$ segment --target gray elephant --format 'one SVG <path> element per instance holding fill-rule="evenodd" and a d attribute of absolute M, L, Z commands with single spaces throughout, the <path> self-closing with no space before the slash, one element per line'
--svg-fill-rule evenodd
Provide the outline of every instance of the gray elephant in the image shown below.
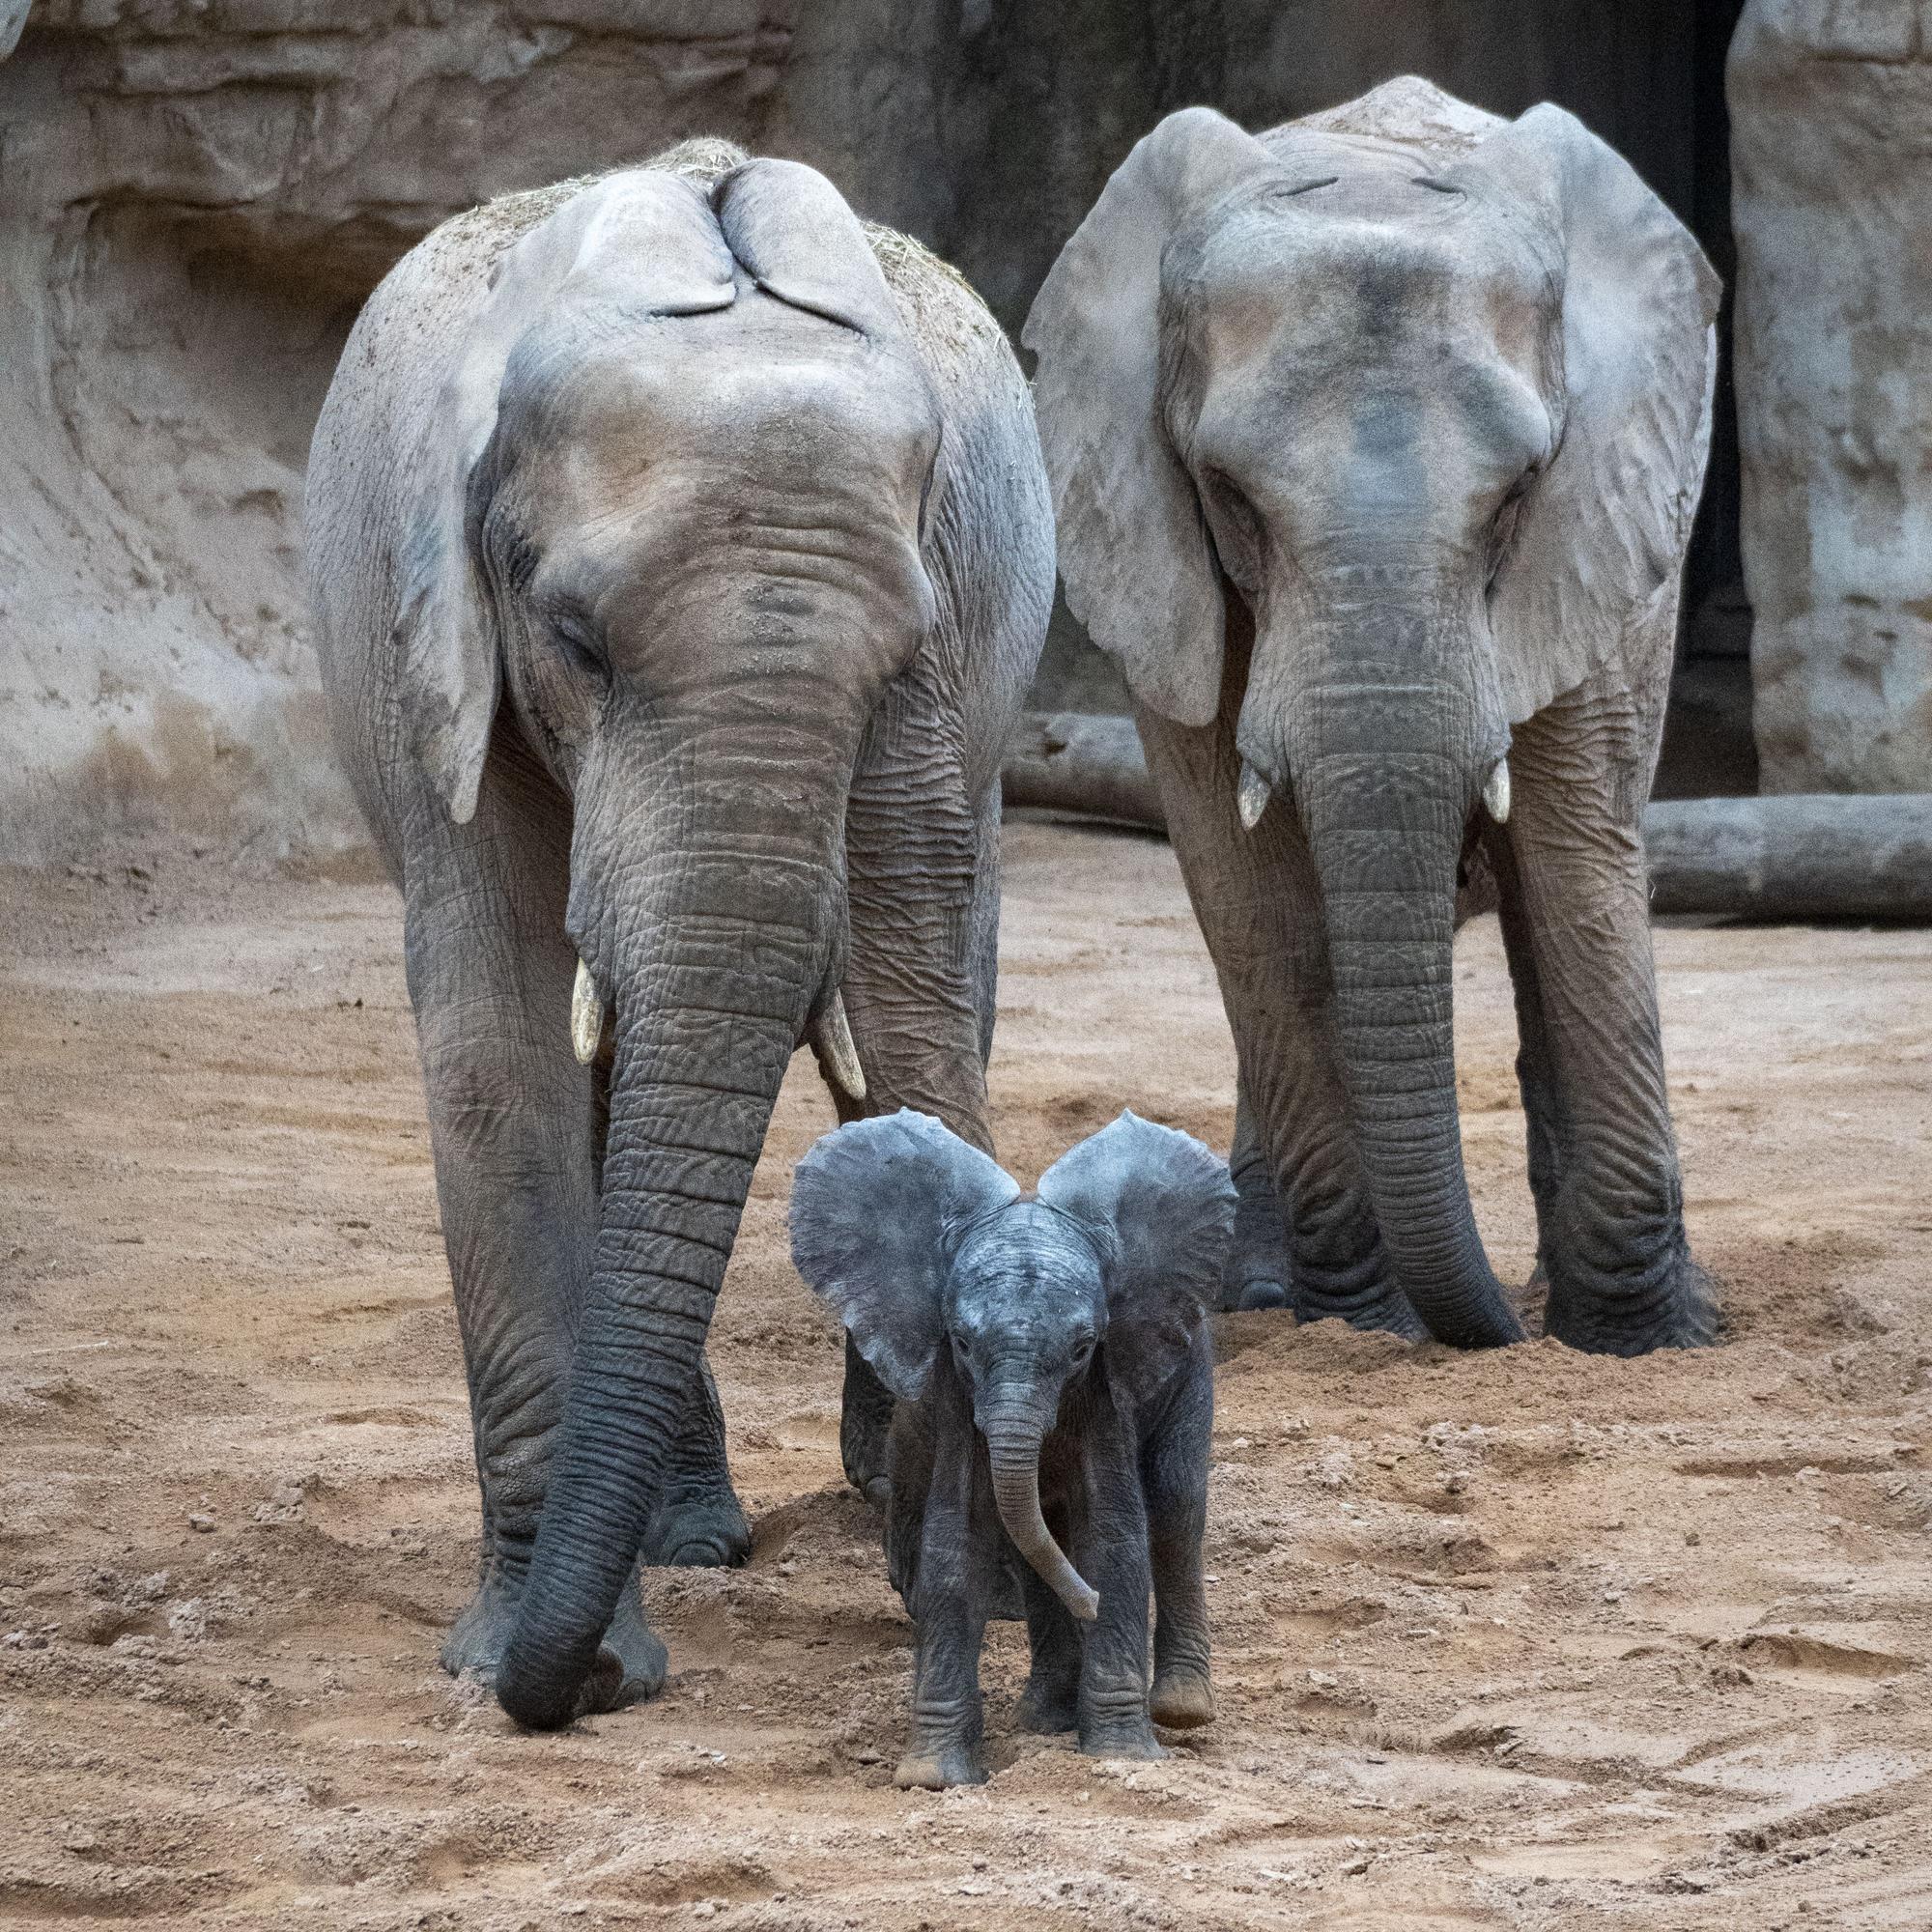
<path fill-rule="evenodd" d="M 983 1146 L 995 963 L 999 753 L 1037 663 L 1052 588 L 1051 517 L 1025 383 L 998 327 L 961 280 L 911 242 L 863 225 L 820 174 L 701 141 L 640 167 L 497 202 L 442 225 L 389 273 L 354 329 L 316 431 L 308 492 L 309 562 L 325 685 L 337 747 L 405 899 L 406 957 L 471 1399 L 484 1520 L 481 1584 L 442 1652 L 446 1666 L 493 1671 L 505 1710 L 533 1727 L 653 1693 L 666 1662 L 638 1597 L 637 1562 L 734 1560 L 748 1547 L 702 1344 L 780 1084 L 801 1040 L 812 1042 L 845 1117 L 913 1103 Z M 853 1474 L 877 1486 L 891 1404 L 864 1365 L 847 1385 Z"/>
<path fill-rule="evenodd" d="M 1055 1162 L 1030 1197 L 993 1161 L 926 1116 L 908 1111 L 845 1126 L 820 1140 L 795 1172 L 791 1211 L 794 1263 L 899 1400 L 889 1439 L 888 1568 L 918 1626 L 914 1736 L 895 1781 L 930 1789 L 983 1780 L 979 1650 L 1008 1547 L 1020 1553 L 1032 1662 L 1020 1721 L 1043 1732 L 1077 1727 L 1084 1751 L 1141 1759 L 1161 1754 L 1150 1721 L 1192 1727 L 1213 1716 L 1201 1558 L 1212 1414 L 1212 1356 L 1204 1311 L 1214 1302 L 1236 1202 L 1226 1166 L 1192 1137 L 1126 1114 Z M 1151 1697 L 1148 1670 L 1149 1587 L 1156 1603 Z"/>
<path fill-rule="evenodd" d="M 1668 689 L 1682 563 L 1707 450 L 1718 282 L 1690 236 L 1621 157 L 1554 106 L 1505 123 L 1410 78 L 1256 138 L 1206 108 L 1172 115 L 1131 151 L 1056 263 L 1026 324 L 1069 604 L 1125 670 L 1148 756 L 1236 1039 L 1245 1127 L 1234 1162 L 1250 1189 L 1271 1174 L 1284 1208 L 1296 1312 L 1487 1346 L 1522 1333 L 1477 1236 L 1463 1164 L 1453 1060 L 1451 940 L 1459 872 L 1478 848 L 1493 869 L 1515 995 L 1548 1332 L 1579 1348 L 1627 1354 L 1713 1338 L 1716 1296 L 1688 1249 L 1660 1041 L 1639 816 L 1652 778 Z"/>

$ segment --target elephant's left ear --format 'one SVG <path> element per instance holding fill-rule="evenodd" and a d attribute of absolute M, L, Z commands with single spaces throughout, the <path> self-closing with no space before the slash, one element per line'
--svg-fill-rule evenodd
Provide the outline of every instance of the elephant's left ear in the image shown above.
<path fill-rule="evenodd" d="M 668 173 L 638 169 L 590 185 L 523 235 L 497 260 L 485 297 L 469 318 L 430 416 L 423 490 L 406 542 L 392 642 L 400 654 L 407 726 L 412 751 L 458 824 L 473 815 L 501 681 L 500 656 L 489 591 L 478 564 L 478 540 L 489 498 L 487 454 L 496 429 L 500 394 L 517 343 L 575 277 L 579 295 L 606 274 L 643 314 L 682 315 L 729 306 L 734 297 L 733 266 L 701 189 Z"/>
<path fill-rule="evenodd" d="M 1236 1196 L 1227 1166 L 1197 1139 L 1124 1112 L 1110 1125 L 1068 1151 L 1041 1177 L 1038 1199 L 1085 1225 L 1095 1236 L 1107 1288 L 1110 1336 L 1124 1328 L 1151 1370 L 1164 1373 L 1205 1311 L 1218 1306 L 1222 1264 L 1233 1229 Z"/>
<path fill-rule="evenodd" d="M 905 1110 L 845 1124 L 817 1141 L 794 1173 L 789 1219 L 794 1265 L 809 1287 L 836 1311 L 860 1351 L 895 1397 L 910 1402 L 923 1398 L 944 1333 L 943 1288 L 961 1236 L 973 1222 L 1014 1200 L 1019 1187 L 989 1156 L 967 1144 L 932 1117 Z"/>
<path fill-rule="evenodd" d="M 1624 158 L 1566 111 L 1545 103 L 1499 130 L 1445 176 L 1483 188 L 1505 206 L 1544 203 L 1554 218 L 1564 256 L 1561 338 L 1567 404 L 1556 452 L 1523 498 L 1516 536 L 1492 591 L 1492 615 L 1510 723 L 1522 722 L 1613 658 L 1642 614 L 1672 609 L 1708 452 L 1720 282 L 1690 235 Z"/>

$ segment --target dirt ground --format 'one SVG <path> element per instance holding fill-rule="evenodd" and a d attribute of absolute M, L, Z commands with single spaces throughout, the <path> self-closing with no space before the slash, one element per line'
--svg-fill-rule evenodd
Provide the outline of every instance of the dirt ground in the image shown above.
<path fill-rule="evenodd" d="M 1618 1364 L 1540 1343 L 1478 1358 L 1257 1315 L 1224 1319 L 1208 1560 L 1221 1716 L 1156 1766 L 1114 1767 L 1011 1730 L 1022 1640 L 1004 1625 L 988 1645 L 990 1784 L 939 1797 L 893 1790 L 912 1653 L 866 1510 L 838 1474 L 837 1338 L 784 1260 L 786 1176 L 830 1113 L 803 1059 L 782 1099 L 713 1335 L 735 1467 L 757 1535 L 745 1570 L 652 1575 L 674 1674 L 656 1704 L 531 1739 L 434 1661 L 474 1565 L 475 1508 L 459 1354 L 438 1231 L 391 894 L 376 885 L 242 884 L 163 862 L 149 875 L 0 876 L 0 1923 L 138 1921 L 214 1927 L 1103 1927 L 1919 1928 L 1932 1924 L 1932 933 L 1664 929 L 1658 950 L 1693 1239 L 1725 1285 L 1729 1331 L 1713 1351 Z M 1024 1179 L 1125 1103 L 1227 1146 L 1232 1057 L 1209 971 L 1164 844 L 1093 830 L 1010 825 L 1002 1031 L 993 1072 L 1003 1156 Z M 1465 1137 L 1483 1228 L 1506 1280 L 1527 1276 L 1533 1245 L 1501 949 L 1491 919 L 1462 937 L 1457 982 Z"/>

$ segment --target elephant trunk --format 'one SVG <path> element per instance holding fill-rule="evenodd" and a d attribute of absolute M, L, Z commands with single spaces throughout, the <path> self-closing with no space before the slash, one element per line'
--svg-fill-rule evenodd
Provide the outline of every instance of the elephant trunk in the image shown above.
<path fill-rule="evenodd" d="M 842 942 L 841 813 L 859 730 L 812 731 L 781 721 L 824 712 L 801 694 L 731 727 L 639 725 L 626 753 L 579 784 L 570 924 L 615 1022 L 599 1236 L 558 1440 L 525 1593 L 497 1678 L 499 1703 L 522 1725 L 550 1729 L 571 1721 L 659 1500 L 667 1460 L 693 1408 L 702 1345 L 781 1083 L 810 1016 L 823 1010 Z"/>
<path fill-rule="evenodd" d="M 1028 1396 L 1002 1401 L 990 1409 L 981 1425 L 988 1443 L 994 1495 L 1002 1525 L 1019 1552 L 1078 1621 L 1092 1622 L 1097 1614 L 1098 1596 L 1078 1573 L 1046 1525 L 1039 1501 L 1038 1463 L 1047 1421 L 1043 1403 Z"/>
<path fill-rule="evenodd" d="M 1463 1161 L 1454 1060 L 1452 957 L 1458 864 L 1470 813 L 1506 747 L 1499 704 L 1483 687 L 1489 641 L 1482 625 L 1370 617 L 1388 628 L 1365 645 L 1359 630 L 1320 653 L 1310 681 L 1297 695 L 1286 739 L 1295 799 L 1321 884 L 1339 1057 L 1368 1194 L 1399 1284 L 1435 1336 L 1459 1347 L 1495 1346 L 1521 1340 L 1523 1332 L 1488 1260 L 1476 1227 Z"/>

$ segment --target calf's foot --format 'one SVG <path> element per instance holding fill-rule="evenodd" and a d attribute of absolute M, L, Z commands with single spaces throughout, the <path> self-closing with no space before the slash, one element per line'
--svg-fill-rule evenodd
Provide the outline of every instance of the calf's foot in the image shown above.
<path fill-rule="evenodd" d="M 1207 1669 L 1194 1666 L 1173 1666 L 1155 1673 L 1150 1708 L 1153 1722 L 1174 1729 L 1197 1728 L 1211 1721 L 1215 1714 L 1214 1699 Z"/>
<path fill-rule="evenodd" d="M 954 1786 L 980 1784 L 986 1781 L 986 1774 L 976 1752 L 961 1746 L 949 1746 L 930 1752 L 914 1751 L 902 1758 L 895 1772 L 894 1784 L 900 1789 L 944 1790 Z"/>

